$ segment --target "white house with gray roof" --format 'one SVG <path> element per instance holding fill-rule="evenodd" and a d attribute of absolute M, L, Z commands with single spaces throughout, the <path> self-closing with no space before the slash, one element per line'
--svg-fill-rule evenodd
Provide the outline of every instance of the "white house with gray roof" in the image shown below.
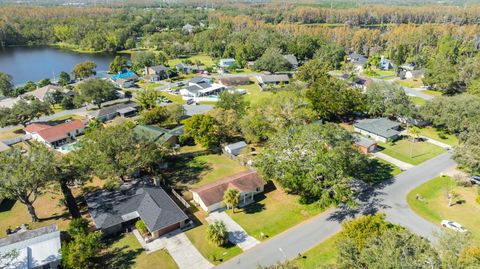
<path fill-rule="evenodd" d="M 390 120 L 386 118 L 377 118 L 373 119 L 366 119 L 357 121 L 353 124 L 355 132 L 359 133 L 374 140 L 384 142 L 397 140 L 400 136 L 400 132 L 399 129 L 401 124 L 397 122 Z"/>
<path fill-rule="evenodd" d="M 184 100 L 188 100 L 192 99 L 195 101 L 215 101 L 219 99 L 215 98 L 212 98 L 217 96 L 221 92 L 225 91 L 226 87 L 224 85 L 216 83 L 212 83 L 209 78 L 197 76 L 191 79 L 188 83 L 188 87 L 180 90 L 180 94 L 181 94 Z"/>
<path fill-rule="evenodd" d="M 14 253 L 7 259 L 0 259 L 0 268 L 5 269 L 24 269 L 37 268 L 48 269 L 59 268 L 61 257 L 60 251 L 61 247 L 60 232 L 55 224 L 53 224 L 48 226 L 28 231 L 16 233 L 0 239 L 0 257 L 8 253 Z"/>
<path fill-rule="evenodd" d="M 183 227 L 188 220 L 188 217 L 182 210 L 162 188 L 147 183 L 142 181 L 138 181 L 122 185 L 119 189 L 113 190 L 98 190 L 86 195 L 88 210 L 95 224 L 96 228 L 106 234 L 110 234 L 119 233 L 134 226 L 135 222 L 141 219 L 145 223 L 149 233 L 149 239 L 154 239 L 164 234 Z"/>

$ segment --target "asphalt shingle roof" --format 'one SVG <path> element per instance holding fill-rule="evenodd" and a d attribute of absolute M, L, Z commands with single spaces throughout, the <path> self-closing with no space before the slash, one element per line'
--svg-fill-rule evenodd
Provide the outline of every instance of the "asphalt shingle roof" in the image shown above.
<path fill-rule="evenodd" d="M 111 191 L 107 190 L 98 190 L 86 195 L 86 199 L 89 212 L 93 219 L 98 229 L 104 229 L 112 227 L 125 221 L 121 216 L 130 215 L 138 215 L 145 223 L 150 232 L 153 232 L 180 222 L 188 219 L 187 215 L 183 212 L 180 208 L 168 195 L 162 188 L 139 182 L 129 186 L 125 185 L 119 189 Z"/>
<path fill-rule="evenodd" d="M 376 118 L 374 119 L 370 119 L 360 120 L 354 123 L 354 127 L 371 133 L 383 137 L 387 138 L 395 136 L 401 133 L 395 129 L 399 127 L 400 123 L 392 121 L 388 119 L 384 118 Z"/>

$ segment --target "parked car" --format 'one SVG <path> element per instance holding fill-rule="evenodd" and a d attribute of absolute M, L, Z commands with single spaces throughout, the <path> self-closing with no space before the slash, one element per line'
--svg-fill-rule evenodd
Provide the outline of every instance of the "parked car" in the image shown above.
<path fill-rule="evenodd" d="M 477 184 L 480 185 L 480 176 L 473 176 L 470 178 L 470 182 L 473 184 Z"/>
<path fill-rule="evenodd" d="M 458 223 L 452 221 L 446 220 L 442 220 L 441 223 L 442 226 L 459 232 L 464 233 L 469 232 L 463 226 Z"/>

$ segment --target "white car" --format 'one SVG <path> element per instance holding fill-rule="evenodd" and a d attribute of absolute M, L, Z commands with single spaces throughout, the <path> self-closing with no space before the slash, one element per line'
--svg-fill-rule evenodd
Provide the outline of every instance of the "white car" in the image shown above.
<path fill-rule="evenodd" d="M 459 232 L 464 233 L 468 232 L 463 226 L 458 223 L 452 221 L 446 220 L 442 220 L 441 223 L 442 226 Z"/>

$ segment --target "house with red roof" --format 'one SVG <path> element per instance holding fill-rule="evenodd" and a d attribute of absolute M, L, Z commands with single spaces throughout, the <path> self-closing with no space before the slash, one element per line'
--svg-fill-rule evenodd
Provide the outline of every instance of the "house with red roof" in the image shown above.
<path fill-rule="evenodd" d="M 245 171 L 216 181 L 191 190 L 194 202 L 200 206 L 205 212 L 210 212 L 224 208 L 226 206 L 223 201 L 224 194 L 229 189 L 234 189 L 238 190 L 240 194 L 239 205 L 241 207 L 254 202 L 254 196 L 259 193 L 263 192 L 265 183 L 258 173 L 255 171 Z"/>
<path fill-rule="evenodd" d="M 72 120 L 56 125 L 51 125 L 47 123 L 33 123 L 29 125 L 24 129 L 25 133 L 31 135 L 32 139 L 33 139 L 53 148 L 56 148 L 61 146 L 76 139 L 77 136 L 83 134 L 86 126 L 82 121 L 78 120 Z"/>

